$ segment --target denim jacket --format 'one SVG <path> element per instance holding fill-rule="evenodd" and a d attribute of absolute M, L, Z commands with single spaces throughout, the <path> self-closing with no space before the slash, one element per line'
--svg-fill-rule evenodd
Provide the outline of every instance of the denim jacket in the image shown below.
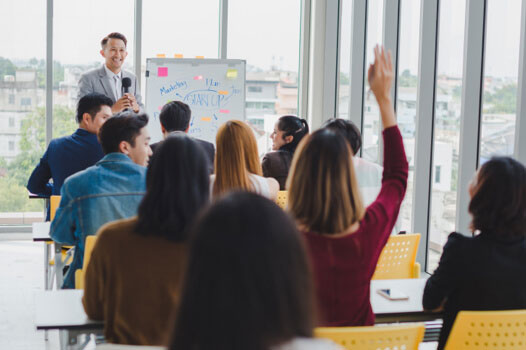
<path fill-rule="evenodd" d="M 54 241 L 64 244 L 75 245 L 75 252 L 73 260 L 64 280 L 63 288 L 74 288 L 74 275 L 76 270 L 82 267 L 83 262 L 85 238 L 89 235 L 95 235 L 99 228 L 108 222 L 136 215 L 139 204 L 145 193 L 146 168 L 136 164 L 127 156 L 121 153 L 110 153 L 93 166 L 71 176 L 64 183 L 61 190 L 61 201 L 51 226 L 51 236 Z"/>

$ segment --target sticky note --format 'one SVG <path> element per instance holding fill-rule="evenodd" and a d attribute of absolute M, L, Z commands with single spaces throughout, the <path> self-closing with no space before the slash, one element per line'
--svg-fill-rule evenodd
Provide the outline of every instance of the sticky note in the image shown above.
<path fill-rule="evenodd" d="M 201 120 L 207 122 L 209 122 L 213 119 L 210 117 L 202 117 Z"/>
<path fill-rule="evenodd" d="M 228 69 L 227 72 L 227 78 L 232 79 L 233 79 L 237 78 L 238 74 L 238 73 L 237 69 Z"/>
<path fill-rule="evenodd" d="M 174 58 L 183 58 L 183 54 L 176 54 L 175 53 Z"/>
<path fill-rule="evenodd" d="M 204 59 L 204 56 L 196 56 L 196 59 Z"/>
<path fill-rule="evenodd" d="M 217 92 L 219 93 L 217 94 L 222 95 L 228 95 L 229 92 L 225 90 L 221 90 Z"/>
<path fill-rule="evenodd" d="M 199 75 L 198 76 L 194 76 L 194 78 L 192 79 L 197 80 L 202 80 L 203 78 L 203 76 Z"/>
<path fill-rule="evenodd" d="M 157 54 L 156 57 L 159 58 L 164 58 L 167 56 L 164 54 Z"/>
<path fill-rule="evenodd" d="M 230 111 L 226 109 L 222 109 L 218 112 L 225 114 L 229 114 L 230 112 Z"/>
<path fill-rule="evenodd" d="M 162 110 L 162 106 L 159 106 L 158 109 L 160 112 Z"/>
<path fill-rule="evenodd" d="M 168 67 L 158 67 L 158 77 L 167 77 L 168 75 Z"/>

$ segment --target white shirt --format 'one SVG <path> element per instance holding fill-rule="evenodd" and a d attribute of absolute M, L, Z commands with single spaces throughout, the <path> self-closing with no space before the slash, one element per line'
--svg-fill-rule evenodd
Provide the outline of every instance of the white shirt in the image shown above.
<path fill-rule="evenodd" d="M 113 91 L 117 101 L 119 99 L 122 97 L 122 70 L 117 74 L 113 73 L 104 63 L 104 67 L 110 83 L 114 90 Z"/>
<path fill-rule="evenodd" d="M 265 178 L 261 176 L 253 174 L 249 174 L 249 178 L 252 183 L 254 187 L 254 192 L 258 194 L 267 198 L 272 199 L 271 196 L 270 189 L 267 178 Z M 210 194 L 212 195 L 213 188 L 216 176 L 215 174 L 214 174 L 210 176 Z"/>

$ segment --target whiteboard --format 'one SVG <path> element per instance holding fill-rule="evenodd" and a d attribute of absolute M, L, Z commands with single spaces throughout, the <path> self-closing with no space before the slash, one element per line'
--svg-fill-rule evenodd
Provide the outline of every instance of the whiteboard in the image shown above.
<path fill-rule="evenodd" d="M 194 137 L 214 143 L 217 131 L 220 125 L 229 120 L 245 120 L 245 87 L 246 61 L 242 60 L 210 59 L 156 58 L 148 58 L 146 66 L 146 94 L 145 99 L 146 111 L 150 118 L 148 125 L 152 143 L 162 140 L 162 135 L 159 117 L 162 107 L 169 101 L 178 100 L 188 104 L 192 112 L 189 134 Z"/>

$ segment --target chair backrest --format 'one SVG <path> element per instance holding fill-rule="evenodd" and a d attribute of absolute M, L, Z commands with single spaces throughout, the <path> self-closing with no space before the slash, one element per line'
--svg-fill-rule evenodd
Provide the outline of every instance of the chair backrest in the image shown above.
<path fill-rule="evenodd" d="M 401 326 L 380 326 L 358 327 L 321 327 L 315 329 L 315 336 L 321 338 L 327 338 L 342 346 L 344 349 L 361 350 L 381 350 L 394 349 L 417 350 L 424 337 L 425 327 L 423 324 L 410 324 Z"/>
<path fill-rule="evenodd" d="M 50 221 L 53 221 L 54 218 L 61 199 L 61 196 L 56 195 L 52 195 L 50 198 Z"/>
<path fill-rule="evenodd" d="M 282 209 L 285 209 L 287 205 L 288 201 L 288 191 L 278 191 L 276 202 Z"/>
<path fill-rule="evenodd" d="M 408 234 L 394 235 L 390 236 L 386 245 L 382 251 L 378 261 L 376 269 L 372 279 L 393 279 L 416 278 L 420 277 L 415 275 L 414 270 L 420 237 L 420 234 Z"/>
<path fill-rule="evenodd" d="M 97 237 L 98 236 L 92 235 L 86 236 L 85 244 L 85 248 L 83 261 L 83 265 L 82 269 L 75 270 L 75 289 L 84 289 L 84 276 L 86 272 L 86 269 L 90 260 L 91 256 Z"/>
<path fill-rule="evenodd" d="M 463 350 L 502 349 L 513 350 L 526 349 L 526 310 L 512 310 L 508 311 L 462 311 L 458 313 L 445 347 L 446 350 Z"/>

